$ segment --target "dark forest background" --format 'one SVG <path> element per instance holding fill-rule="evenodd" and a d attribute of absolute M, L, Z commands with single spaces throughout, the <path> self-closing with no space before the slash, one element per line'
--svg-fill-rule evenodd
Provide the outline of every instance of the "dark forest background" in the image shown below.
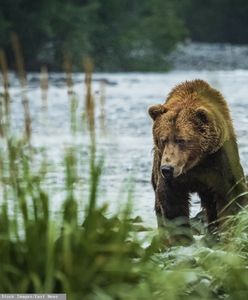
<path fill-rule="evenodd" d="M 52 70 L 61 70 L 65 56 L 70 57 L 75 69 L 82 69 L 82 57 L 89 56 L 93 58 L 97 71 L 135 71 L 164 70 L 168 67 L 166 61 L 166 56 L 175 46 L 180 41 L 190 40 L 199 42 L 244 44 L 248 43 L 248 0 L 209 0 L 205 1 L 193 0 L 41 0 L 37 1 L 31 0 L 0 0 L 0 47 L 4 49 L 7 56 L 10 67 L 14 68 L 11 40 L 11 35 L 14 31 L 18 35 L 22 45 L 26 68 L 30 70 L 39 70 L 41 65 L 46 65 Z"/>

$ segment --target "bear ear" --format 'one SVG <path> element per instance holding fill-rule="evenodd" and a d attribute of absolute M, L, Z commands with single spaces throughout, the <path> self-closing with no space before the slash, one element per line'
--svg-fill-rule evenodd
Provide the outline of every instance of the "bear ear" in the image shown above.
<path fill-rule="evenodd" d="M 207 124 L 209 121 L 209 114 L 208 110 L 202 107 L 200 107 L 196 110 L 195 115 L 198 122 L 200 121 L 201 124 Z"/>
<path fill-rule="evenodd" d="M 163 105 L 159 104 L 158 105 L 154 105 L 149 108 L 148 111 L 149 114 L 152 119 L 154 120 L 160 115 L 166 112 L 166 108 Z"/>

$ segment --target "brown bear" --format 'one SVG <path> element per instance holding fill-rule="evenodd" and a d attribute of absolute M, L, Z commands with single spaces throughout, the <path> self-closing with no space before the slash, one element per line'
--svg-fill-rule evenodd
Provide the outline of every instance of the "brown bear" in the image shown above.
<path fill-rule="evenodd" d="M 165 220 L 174 220 L 179 217 L 187 227 L 189 223 L 189 205 L 190 193 L 198 193 L 203 208 L 206 213 L 210 231 L 214 229 L 228 216 L 235 213 L 248 202 L 246 181 L 240 161 L 235 133 L 227 104 L 222 95 L 203 80 L 193 80 L 179 84 L 170 92 L 164 104 L 155 105 L 149 108 L 149 113 L 153 121 L 154 156 L 152 172 L 152 183 L 155 193 L 155 209 L 158 220 L 158 225 L 164 225 Z"/>

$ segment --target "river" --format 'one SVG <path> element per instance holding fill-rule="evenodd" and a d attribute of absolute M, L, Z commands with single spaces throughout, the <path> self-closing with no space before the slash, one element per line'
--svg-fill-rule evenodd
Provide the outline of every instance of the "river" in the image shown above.
<path fill-rule="evenodd" d="M 117 210 L 126 202 L 128 189 L 132 186 L 133 214 L 141 216 L 146 224 L 150 226 L 155 226 L 156 222 L 153 209 L 154 203 L 154 194 L 150 182 L 150 178 L 152 162 L 152 136 L 151 131 L 152 123 L 147 113 L 147 109 L 150 105 L 163 102 L 170 89 L 182 81 L 199 78 L 207 81 L 214 87 L 222 92 L 230 107 L 231 113 L 236 131 L 240 150 L 241 161 L 247 175 L 248 172 L 248 70 L 235 70 L 231 71 L 173 71 L 166 73 L 120 73 L 110 74 L 106 73 L 94 74 L 93 88 L 96 104 L 96 123 L 100 121 L 99 96 L 101 87 L 100 80 L 105 79 L 105 103 L 106 133 L 97 128 L 98 151 L 104 156 L 104 171 L 100 182 L 99 203 L 108 202 L 110 213 Z M 51 206 L 54 211 L 60 209 L 64 195 L 60 188 L 63 184 L 63 167 L 61 155 L 70 144 L 87 145 L 88 141 L 84 135 L 79 132 L 72 136 L 70 132 L 69 102 L 66 83 L 64 74 L 49 73 L 49 85 L 47 102 L 48 110 L 44 112 L 41 97 L 39 74 L 31 73 L 28 77 L 28 86 L 27 93 L 30 104 L 33 131 L 32 142 L 35 147 L 45 147 L 48 158 L 53 166 L 49 172 L 46 189 L 54 191 L 54 198 Z M 20 88 L 17 80 L 12 73 L 10 87 L 12 114 L 12 121 L 14 130 L 20 130 L 23 126 L 23 116 L 20 98 Z M 83 108 L 85 91 L 83 74 L 73 74 L 73 90 L 78 100 L 78 115 L 79 119 Z M 198 198 L 194 197 L 192 203 L 191 212 L 193 216 L 199 209 Z M 87 180 L 85 175 L 82 181 L 83 186 L 87 191 Z M 86 163 L 88 153 L 85 149 L 82 153 L 86 159 L 81 159 Z"/>

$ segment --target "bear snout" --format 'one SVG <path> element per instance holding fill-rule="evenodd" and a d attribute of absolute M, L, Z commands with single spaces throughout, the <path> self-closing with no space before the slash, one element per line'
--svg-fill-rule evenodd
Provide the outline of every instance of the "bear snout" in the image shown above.
<path fill-rule="evenodd" d="M 160 169 L 161 169 L 161 173 L 164 178 L 168 179 L 172 179 L 173 177 L 174 168 L 171 166 L 166 165 L 162 165 Z"/>

